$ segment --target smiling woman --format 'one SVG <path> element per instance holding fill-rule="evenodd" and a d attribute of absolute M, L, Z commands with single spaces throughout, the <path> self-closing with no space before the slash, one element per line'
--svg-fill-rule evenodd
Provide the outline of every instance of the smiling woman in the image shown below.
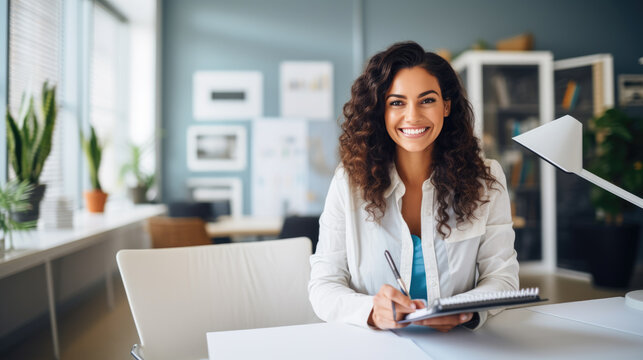
<path fill-rule="evenodd" d="M 318 316 L 325 321 L 338 321 L 385 329 L 403 327 L 397 321 L 405 315 L 425 306 L 425 302 L 447 296 L 518 289 L 518 271 L 508 196 L 503 172 L 496 161 L 483 159 L 477 139 L 473 136 L 473 114 L 457 75 L 448 63 L 438 55 L 424 51 L 416 42 L 397 43 L 372 57 L 363 73 L 352 86 L 350 101 L 345 104 L 340 145 L 341 163 L 332 181 L 320 221 L 319 241 L 316 253 L 311 258 L 310 299 Z M 416 322 L 446 332 L 460 324 L 475 329 L 485 321 L 487 313 L 479 312 L 444 316 Z M 401 283 L 410 284 L 409 291 L 399 291 L 390 285 L 397 283 L 384 262 L 385 249 L 400 266 Z"/>
<path fill-rule="evenodd" d="M 373 56 L 364 72 L 355 82 L 352 89 L 352 98 L 344 107 L 345 121 L 342 125 L 343 133 L 340 137 L 340 152 L 343 167 L 349 175 L 352 184 L 358 187 L 367 203 L 366 209 L 373 219 L 379 219 L 386 210 L 383 194 L 391 184 L 389 176 L 389 167 L 399 155 L 406 157 L 417 146 L 424 150 L 426 156 L 412 157 L 424 162 L 413 166 L 425 169 L 427 175 L 431 174 L 437 191 L 439 220 L 438 233 L 447 237 L 450 230 L 448 208 L 452 207 L 458 223 L 471 217 L 481 198 L 482 180 L 490 187 L 495 180 L 481 157 L 478 141 L 473 134 L 473 113 L 458 77 L 447 61 L 434 53 L 426 52 L 417 43 L 398 43 L 386 50 Z M 400 129 L 391 132 L 390 123 L 399 122 Z M 402 142 L 401 138 L 409 140 L 422 133 L 417 142 Z M 423 127 L 430 130 L 425 136 L 422 131 Z M 454 192 L 459 195 L 449 200 Z M 402 127 L 408 128 L 405 135 Z M 404 171 L 399 170 L 404 178 Z"/>

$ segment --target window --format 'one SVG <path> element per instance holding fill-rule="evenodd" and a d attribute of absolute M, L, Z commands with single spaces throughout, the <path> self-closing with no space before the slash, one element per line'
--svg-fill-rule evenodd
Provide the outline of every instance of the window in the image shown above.
<path fill-rule="evenodd" d="M 10 0 L 9 16 L 9 64 L 8 101 L 10 110 L 17 118 L 23 93 L 32 94 L 36 100 L 36 106 L 40 105 L 42 83 L 46 81 L 57 85 L 57 96 L 64 84 L 61 83 L 62 53 L 62 0 Z M 63 185 L 62 158 L 61 152 L 62 132 L 58 123 L 55 129 L 52 150 L 46 162 L 39 182 L 47 184 L 47 195 L 53 195 L 60 193 Z"/>
<path fill-rule="evenodd" d="M 128 154 L 127 144 L 129 125 L 128 118 L 129 114 L 127 101 L 128 97 L 128 28 L 126 23 L 122 21 L 109 10 L 99 3 L 95 3 L 93 11 L 93 24 L 91 54 L 90 87 L 90 105 L 89 110 L 90 122 L 95 128 L 98 136 L 105 145 L 100 171 L 100 180 L 104 191 L 109 193 L 112 199 L 124 196 L 124 194 L 118 180 L 120 165 L 125 161 Z"/>
<path fill-rule="evenodd" d="M 83 154 L 80 149 L 78 130 L 89 122 L 93 125 L 102 141 L 106 144 L 100 171 L 101 184 L 112 200 L 124 197 L 124 192 L 118 181 L 120 166 L 128 156 L 127 141 L 130 129 L 130 82 L 129 69 L 131 65 L 130 40 L 130 27 L 127 19 L 107 2 L 96 0 L 10 0 L 8 16 L 8 86 L 7 97 L 8 107 L 14 115 L 18 115 L 23 92 L 31 93 L 39 106 L 41 88 L 45 81 L 56 84 L 59 109 L 52 148 L 39 181 L 48 185 L 45 197 L 53 199 L 61 195 L 74 199 L 79 208 L 83 205 L 81 194 L 83 189 L 88 189 L 89 179 Z"/>

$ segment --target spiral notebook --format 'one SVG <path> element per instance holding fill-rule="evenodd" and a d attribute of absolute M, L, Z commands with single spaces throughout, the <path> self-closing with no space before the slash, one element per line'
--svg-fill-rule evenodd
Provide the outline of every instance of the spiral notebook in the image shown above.
<path fill-rule="evenodd" d="M 474 295 L 467 295 L 467 294 L 437 299 L 429 306 L 425 308 L 416 310 L 416 311 L 407 315 L 404 319 L 397 321 L 399 323 L 406 323 L 442 316 L 470 312 L 475 312 L 499 308 L 503 308 L 533 303 L 543 302 L 549 300 L 540 298 L 538 288 L 528 288 L 519 290 L 483 293 Z"/>

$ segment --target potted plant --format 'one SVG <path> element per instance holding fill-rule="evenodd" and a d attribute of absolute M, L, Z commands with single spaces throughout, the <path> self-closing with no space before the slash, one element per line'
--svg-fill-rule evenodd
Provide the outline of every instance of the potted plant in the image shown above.
<path fill-rule="evenodd" d="M 35 186 L 26 181 L 19 182 L 15 180 L 7 182 L 4 186 L 0 186 L 0 253 L 13 250 L 14 246 L 12 236 L 13 231 L 18 230 L 22 230 L 31 228 L 35 226 L 35 221 L 19 222 L 15 220 L 13 215 L 17 212 L 23 212 L 30 208 L 29 199 Z"/>
<path fill-rule="evenodd" d="M 122 165 L 120 173 L 120 178 L 123 182 L 128 175 L 134 179 L 134 186 L 128 187 L 128 193 L 134 204 L 139 204 L 147 201 L 146 195 L 148 191 L 153 185 L 155 181 L 155 177 L 153 173 L 149 174 L 143 171 L 141 165 L 141 159 L 146 150 L 148 149 L 151 143 L 140 146 L 133 143 L 129 144 L 130 152 L 130 157 L 128 162 Z"/>
<path fill-rule="evenodd" d="M 103 147 L 96 135 L 94 127 L 90 125 L 90 133 L 87 139 L 81 131 L 80 134 L 81 147 L 86 157 L 92 190 L 83 192 L 87 208 L 89 212 L 98 213 L 103 213 L 108 194 L 102 191 L 99 179 L 99 170 L 101 162 Z"/>
<path fill-rule="evenodd" d="M 634 205 L 596 186 L 592 186 L 590 196 L 597 215 L 597 220 L 582 232 L 590 248 L 588 261 L 595 285 L 623 288 L 627 287 L 632 273 L 639 241 L 640 225 L 635 222 L 627 221 L 625 215 L 629 209 L 635 209 Z M 609 109 L 600 116 L 591 119 L 585 133 L 584 140 L 585 160 L 589 171 L 638 196 L 643 196 L 643 119 L 631 117 L 620 109 Z"/>
<path fill-rule="evenodd" d="M 23 94 L 21 108 L 17 122 L 8 109 L 6 115 L 8 159 L 15 175 L 19 182 L 26 182 L 34 186 L 28 201 L 31 206 L 22 211 L 14 212 L 13 215 L 17 222 L 33 222 L 39 218 L 39 205 L 44 195 L 46 186 L 38 182 L 43 169 L 45 162 L 51 151 L 53 139 L 53 134 L 57 116 L 56 88 L 45 82 L 42 89 L 42 102 L 40 110 L 36 111 L 33 95 L 28 98 Z"/>

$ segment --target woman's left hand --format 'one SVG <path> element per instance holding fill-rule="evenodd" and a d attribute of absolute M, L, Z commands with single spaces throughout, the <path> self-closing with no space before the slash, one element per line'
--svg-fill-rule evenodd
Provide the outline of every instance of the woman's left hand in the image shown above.
<path fill-rule="evenodd" d="M 454 327 L 467 322 L 471 320 L 473 316 L 473 313 L 461 313 L 463 314 L 449 315 L 427 319 L 414 322 L 412 324 L 427 326 L 433 328 L 442 332 L 448 332 Z"/>

